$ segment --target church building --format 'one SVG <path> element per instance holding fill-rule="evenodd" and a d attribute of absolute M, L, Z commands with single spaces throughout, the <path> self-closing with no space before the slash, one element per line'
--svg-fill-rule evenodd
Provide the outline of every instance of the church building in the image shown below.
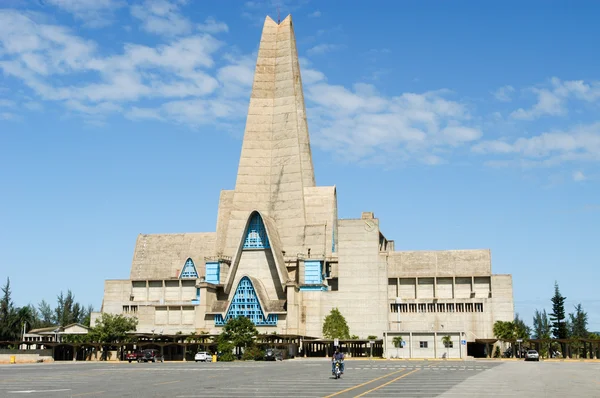
<path fill-rule="evenodd" d="M 250 99 L 235 188 L 220 193 L 216 231 L 169 234 L 142 234 L 137 237 L 129 280 L 106 280 L 101 312 L 138 316 L 138 333 L 154 333 L 159 330 L 165 334 L 218 333 L 229 319 L 242 316 L 250 318 L 261 333 L 273 333 L 315 341 L 321 340 L 324 318 L 336 307 L 346 319 L 351 333 L 364 339 L 372 335 L 383 341 L 383 355 L 387 357 L 438 358 L 444 354 L 457 358 L 479 352 L 493 339 L 493 323 L 497 320 L 512 321 L 514 312 L 511 275 L 492 275 L 490 250 L 396 251 L 394 241 L 387 239 L 380 229 L 380 220 L 371 212 L 364 212 L 353 219 L 338 219 L 336 186 L 316 186 L 301 76 L 292 20 L 290 16 L 278 23 L 267 16 L 263 28 Z"/>

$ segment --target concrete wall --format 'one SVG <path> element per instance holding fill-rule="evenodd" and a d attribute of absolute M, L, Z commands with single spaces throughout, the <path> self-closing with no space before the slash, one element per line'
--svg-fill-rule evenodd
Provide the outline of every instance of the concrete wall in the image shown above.
<path fill-rule="evenodd" d="M 485 249 L 479 250 L 458 250 L 436 251 L 400 251 L 390 253 L 388 271 L 389 277 L 441 276 L 477 276 L 481 275 L 485 276 L 491 274 L 491 254 L 489 250 Z"/>
<path fill-rule="evenodd" d="M 10 358 L 14 356 L 17 364 L 27 363 L 48 362 L 53 362 L 52 354 L 51 350 L 47 350 L 51 352 L 46 354 L 30 353 L 17 353 L 13 354 L 9 353 L 5 354 L 0 352 L 0 364 L 6 364 L 10 363 Z"/>
<path fill-rule="evenodd" d="M 383 331 L 387 329 L 387 321 L 385 315 L 387 304 L 387 276 L 385 258 L 379 256 L 379 231 L 377 219 L 370 220 L 356 219 L 338 220 L 338 291 L 316 292 L 302 292 L 302 301 L 304 313 L 300 316 L 306 320 L 306 335 L 322 337 L 322 322 L 332 308 L 337 307 L 347 320 L 351 334 L 364 338 L 371 334 L 375 334 L 381 336 Z"/>
<path fill-rule="evenodd" d="M 386 333 L 384 344 L 384 357 L 389 358 L 422 358 L 437 359 L 442 358 L 444 353 L 448 359 L 464 358 L 466 352 L 466 348 L 460 344 L 462 335 L 461 332 L 452 332 L 438 333 L 423 331 L 422 332 L 414 331 L 412 332 L 390 332 Z M 396 348 L 393 343 L 394 337 L 400 336 L 404 342 L 404 347 Z M 447 348 L 443 343 L 444 336 L 451 336 L 452 347 Z"/>

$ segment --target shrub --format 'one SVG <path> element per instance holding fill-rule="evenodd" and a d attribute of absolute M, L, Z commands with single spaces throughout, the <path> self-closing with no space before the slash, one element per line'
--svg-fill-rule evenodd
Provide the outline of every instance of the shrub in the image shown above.
<path fill-rule="evenodd" d="M 230 362 L 235 360 L 235 357 L 233 353 L 229 351 L 223 353 L 218 357 L 218 361 L 223 362 Z"/>
<path fill-rule="evenodd" d="M 493 357 L 496 358 L 500 358 L 501 356 L 501 351 L 499 346 L 496 346 L 495 349 Z"/>
<path fill-rule="evenodd" d="M 242 356 L 242 360 L 256 360 L 254 361 L 263 360 L 264 358 L 264 351 L 259 348 L 260 347 L 253 346 L 251 347 L 246 348 Z"/>

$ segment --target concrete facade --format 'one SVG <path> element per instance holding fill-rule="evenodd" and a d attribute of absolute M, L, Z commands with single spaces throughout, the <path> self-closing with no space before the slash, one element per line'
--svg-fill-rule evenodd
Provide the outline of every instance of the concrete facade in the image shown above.
<path fill-rule="evenodd" d="M 121 313 L 139 317 L 139 333 L 161 332 L 167 334 L 199 332 L 220 333 L 222 321 L 248 311 L 244 299 L 252 300 L 260 331 L 321 338 L 324 318 L 336 306 L 349 323 L 351 334 L 364 338 L 372 334 L 384 339 L 388 356 L 396 351 L 391 342 L 395 334 L 410 340 L 414 356 L 431 356 L 448 350 L 436 348 L 445 332 L 457 337 L 449 356 L 464 355 L 458 347 L 462 340 L 472 343 L 493 337 L 492 328 L 495 320 L 513 320 L 512 280 L 510 275 L 492 275 L 490 250 L 427 251 L 423 252 L 395 251 L 394 242 L 385 238 L 373 213 L 365 212 L 357 219 L 338 219 L 336 187 L 316 187 L 292 18 L 288 17 L 278 24 L 267 16 L 263 27 L 235 188 L 220 193 L 216 232 L 149 235 L 138 235 L 129 280 L 106 280 L 102 312 Z M 415 346 L 421 339 L 431 339 L 427 349 Z M 252 290 L 242 290 L 250 282 Z"/>

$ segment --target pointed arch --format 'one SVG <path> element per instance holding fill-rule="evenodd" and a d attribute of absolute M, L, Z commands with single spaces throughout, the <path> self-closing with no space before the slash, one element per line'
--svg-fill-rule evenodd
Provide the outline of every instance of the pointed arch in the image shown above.
<path fill-rule="evenodd" d="M 249 277 L 245 275 L 239 282 L 225 317 L 220 314 L 215 315 L 215 326 L 223 326 L 229 319 L 235 318 L 243 316 L 249 318 L 257 326 L 273 326 L 277 325 L 278 318 L 278 314 L 270 314 L 266 317 L 260 302 L 259 297 Z"/>
<path fill-rule="evenodd" d="M 288 275 L 281 249 L 281 245 L 275 224 L 268 216 L 265 216 L 255 209 L 249 215 L 245 227 L 239 236 L 240 242 L 235 255 L 232 260 L 231 267 L 225 282 L 224 291 L 228 295 L 232 290 L 234 281 L 241 256 L 244 249 L 245 240 L 251 228 L 252 221 L 258 219 L 263 227 L 265 240 L 268 244 L 267 248 L 271 251 L 274 259 L 280 286 L 284 289 L 288 279 Z"/>
<path fill-rule="evenodd" d="M 180 278 L 198 278 L 198 274 L 192 259 L 188 258 L 185 263 L 180 275 Z"/>
<path fill-rule="evenodd" d="M 256 212 L 251 215 L 250 221 L 246 229 L 245 233 L 245 237 L 243 245 L 243 249 L 266 249 L 270 248 L 269 240 L 263 220 L 259 213 Z"/>

